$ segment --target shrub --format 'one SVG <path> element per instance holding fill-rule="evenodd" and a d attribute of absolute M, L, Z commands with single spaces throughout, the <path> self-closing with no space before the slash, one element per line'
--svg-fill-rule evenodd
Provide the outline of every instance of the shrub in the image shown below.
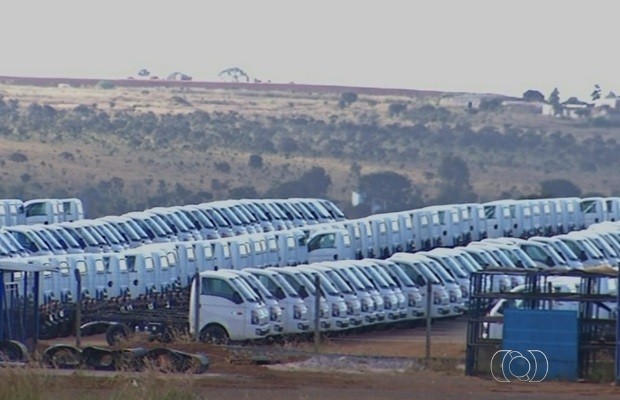
<path fill-rule="evenodd" d="M 97 83 L 96 87 L 102 89 L 106 90 L 113 89 L 115 88 L 115 84 L 113 82 L 105 80 L 102 80 Z"/>
<path fill-rule="evenodd" d="M 338 104 L 340 108 L 344 108 L 349 106 L 356 101 L 357 101 L 358 97 L 356 93 L 352 92 L 343 92 L 340 97 L 339 102 Z"/>
<path fill-rule="evenodd" d="M 16 162 L 26 162 L 28 161 L 28 157 L 24 154 L 20 152 L 13 152 L 9 157 L 10 160 Z"/>
<path fill-rule="evenodd" d="M 249 158 L 248 165 L 253 168 L 262 168 L 263 166 L 263 161 L 262 156 L 261 156 L 257 154 L 251 154 Z"/>

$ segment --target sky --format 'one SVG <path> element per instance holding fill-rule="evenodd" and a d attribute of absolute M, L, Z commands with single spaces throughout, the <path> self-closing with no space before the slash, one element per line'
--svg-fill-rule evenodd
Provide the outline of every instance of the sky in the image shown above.
<path fill-rule="evenodd" d="M 171 1 L 115 0 L 8 0 L 2 6 L 0 22 L 0 75 L 54 77 L 127 78 L 143 68 L 162 78 L 177 70 L 191 76 L 196 80 L 218 81 L 219 71 L 238 66 L 252 78 L 274 82 L 398 88 L 463 92 L 494 93 L 517 96 L 529 89 L 539 90 L 546 96 L 557 86 L 563 101 L 572 95 L 588 101 L 595 84 L 599 84 L 605 94 L 611 90 L 620 94 L 620 54 L 618 48 L 620 4 L 613 0 L 566 1 L 548 0 L 387 0 L 377 1 L 321 0 L 306 1 L 284 0 Z"/>

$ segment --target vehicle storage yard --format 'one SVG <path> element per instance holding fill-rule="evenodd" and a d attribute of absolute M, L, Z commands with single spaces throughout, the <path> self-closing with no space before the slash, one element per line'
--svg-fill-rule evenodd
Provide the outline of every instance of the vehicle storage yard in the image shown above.
<path fill-rule="evenodd" d="M 226 348 L 200 343 L 182 342 L 171 344 L 172 348 L 194 352 L 203 351 L 209 355 L 211 364 L 208 372 L 200 375 L 170 374 L 155 372 L 112 372 L 77 370 L 43 370 L 40 376 L 54 375 L 54 380 L 42 378 L 46 386 L 46 394 L 36 398 L 106 398 L 134 398 L 241 399 L 410 399 L 414 398 L 435 399 L 475 398 L 480 399 L 521 399 L 525 397 L 552 399 L 561 395 L 563 399 L 596 398 L 618 398 L 620 389 L 609 384 L 553 382 L 533 383 L 499 383 L 488 377 L 467 377 L 463 375 L 465 347 L 466 318 L 438 321 L 432 326 L 432 363 L 429 369 L 423 367 L 425 351 L 425 327 L 378 330 L 329 338 L 321 345 L 321 356 L 312 356 L 312 342 L 261 347 L 259 351 L 250 346 Z M 105 339 L 101 336 L 88 337 L 84 345 L 104 345 Z M 20 372 L 5 368 L 1 373 L 7 377 L 19 377 Z M 157 344 L 134 341 L 130 345 L 156 346 Z M 53 342 L 74 343 L 72 338 L 64 338 Z"/>
<path fill-rule="evenodd" d="M 46 255 L 51 260 L 79 260 L 72 275 L 68 266 L 60 268 L 14 260 L 4 262 L 15 280 L 13 295 L 36 293 L 32 307 L 72 304 L 71 290 L 83 294 L 80 323 L 71 308 L 44 308 L 38 346 L 34 358 L 51 357 L 54 364 L 71 365 L 70 351 L 50 356 L 47 348 L 62 343 L 72 346 L 76 340 L 68 335 L 75 323 L 83 324 L 83 348 L 72 354 L 84 364 L 71 368 L 36 370 L 41 380 L 31 386 L 51 399 L 77 395 L 81 398 L 197 398 L 274 398 L 273 389 L 287 398 L 408 398 L 420 394 L 427 398 L 461 398 L 465 395 L 479 398 L 522 397 L 524 393 L 551 398 L 568 389 L 568 396 L 619 394 L 617 388 L 592 382 L 610 382 L 610 376 L 588 375 L 588 383 L 566 385 L 550 382 L 540 384 L 496 382 L 490 374 L 465 378 L 468 329 L 467 322 L 475 319 L 475 313 L 467 316 L 465 298 L 479 295 L 500 297 L 510 286 L 517 287 L 522 273 L 516 268 L 550 268 L 551 257 L 536 264 L 518 245 L 535 246 L 527 241 L 469 243 L 486 235 L 485 227 L 495 227 L 492 220 L 473 229 L 473 217 L 482 218 L 482 212 L 464 212 L 463 224 L 447 227 L 454 231 L 453 242 L 444 242 L 440 232 L 412 236 L 405 242 L 397 232 L 412 232 L 414 215 L 423 216 L 430 210 L 415 210 L 407 217 L 372 216 L 364 237 L 385 260 L 330 261 L 317 265 L 252 269 L 247 266 L 266 264 L 257 256 L 253 264 L 243 264 L 241 258 L 225 267 L 218 261 L 208 265 L 199 264 L 217 258 L 200 252 L 202 248 L 212 251 L 222 239 L 207 241 L 187 239 L 171 244 L 170 253 L 157 253 L 158 264 L 145 262 L 164 243 L 151 244 L 143 255 L 139 249 L 119 249 L 118 253 L 74 255 Z M 315 232 L 301 242 L 290 236 L 308 259 L 316 254 L 335 260 L 331 252 L 341 244 L 343 258 L 350 259 L 371 247 L 358 243 L 353 247 L 348 230 L 313 224 Z M 93 370 L 94 359 L 90 353 L 95 345 L 106 348 L 116 328 L 123 328 L 123 348 L 146 348 L 152 357 L 140 356 L 141 372 L 113 362 L 108 371 Z M 502 253 L 494 260 L 516 269 L 509 279 L 506 269 L 494 279 L 478 279 L 483 284 L 473 285 L 461 275 L 479 276 L 482 266 L 470 269 L 463 250 L 436 249 L 415 254 L 405 253 L 401 249 L 460 245 L 467 242 L 472 255 Z M 180 373 L 174 357 L 166 348 L 194 354 L 205 353 L 212 362 L 208 370 L 200 374 Z M 197 333 L 204 342 L 225 343 L 270 338 L 270 331 L 293 336 L 288 342 L 268 345 L 220 346 L 190 341 L 188 332 Z M 308 337 L 313 306 L 321 309 L 320 321 L 332 321 L 321 328 L 327 335 L 317 355 Z M 433 319 L 431 361 L 425 362 L 424 295 L 433 301 L 428 308 Z M 25 324 L 19 307 L 15 307 L 7 331 L 16 335 L 38 330 L 37 324 Z M 207 325 L 204 318 L 213 318 L 220 310 L 225 319 L 245 315 L 244 325 L 226 332 L 215 321 Z M 129 332 L 148 331 L 156 324 L 163 326 L 161 340 L 174 339 L 166 345 Z M 576 228 L 569 221 L 555 224 L 549 220 L 526 231 L 530 234 L 562 226 L 560 232 Z M 30 369 L 23 375 L 17 370 L 7 370 L 6 382 L 27 382 Z M 512 201 L 488 207 L 500 207 L 529 210 L 530 203 Z M 91 323 L 106 325 L 106 335 L 93 335 L 85 326 Z M 240 233 L 226 241 L 227 246 L 256 237 Z M 33 275 L 35 284 L 43 272 L 42 289 L 29 283 L 23 272 Z M 375 224 L 393 235 L 391 244 L 381 244 L 380 238 L 389 238 Z M 585 241 L 584 236 L 566 235 L 566 243 Z M 180 289 L 197 271 L 202 271 L 188 288 Z M 7 228 L 19 232 L 35 235 L 30 228 Z M 485 303 L 478 301 L 477 312 L 483 312 Z M 107 308 L 115 310 L 112 319 L 107 318 Z M 280 247 L 274 239 L 274 249 L 288 249 L 288 245 Z M 587 224 L 586 215 L 573 213 Z M 413 247 L 413 237 L 424 241 Z M 451 221 L 455 222 L 460 214 L 454 211 Z M 602 236 L 593 238 L 603 247 Z M 509 255 L 520 258 L 513 265 Z M 193 331 L 190 325 L 206 327 Z M 269 308 L 260 299 L 271 301 Z M 175 324 L 171 317 L 181 317 Z M 576 198 L 566 202 L 574 205 Z"/>

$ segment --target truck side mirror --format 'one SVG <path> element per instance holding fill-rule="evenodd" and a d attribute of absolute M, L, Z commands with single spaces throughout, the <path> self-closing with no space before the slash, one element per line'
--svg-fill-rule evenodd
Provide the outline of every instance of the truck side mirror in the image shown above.
<path fill-rule="evenodd" d="M 426 285 L 426 281 L 424 279 L 420 274 L 416 279 L 416 284 L 421 287 Z"/>
<path fill-rule="evenodd" d="M 308 293 L 305 287 L 306 286 L 301 286 L 299 290 L 299 294 L 302 299 L 304 299 L 308 297 Z"/>
<path fill-rule="evenodd" d="M 239 304 L 243 303 L 243 300 L 240 295 L 239 292 L 236 291 L 233 293 L 232 300 L 235 304 Z"/>
<path fill-rule="evenodd" d="M 553 267 L 554 265 L 553 261 L 551 257 L 552 256 L 547 256 L 547 258 L 545 260 L 545 264 L 550 267 Z"/>
<path fill-rule="evenodd" d="M 583 250 L 581 250 L 581 252 L 579 254 L 580 261 L 587 261 L 587 255 L 585 251 Z"/>
<path fill-rule="evenodd" d="M 278 287 L 275 292 L 275 297 L 279 300 L 281 300 L 285 298 L 285 294 L 282 288 L 280 287 Z"/>

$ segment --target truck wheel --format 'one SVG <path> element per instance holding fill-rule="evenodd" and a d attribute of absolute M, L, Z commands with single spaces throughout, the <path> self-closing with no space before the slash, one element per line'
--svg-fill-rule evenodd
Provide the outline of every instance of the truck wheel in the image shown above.
<path fill-rule="evenodd" d="M 107 329 L 106 334 L 106 340 L 109 346 L 113 346 L 118 344 L 127 339 L 129 331 L 125 325 L 121 324 L 113 324 Z"/>
<path fill-rule="evenodd" d="M 211 325 L 204 328 L 201 332 L 200 337 L 200 341 L 220 345 L 224 345 L 228 343 L 229 339 L 228 335 L 225 329 L 219 326 L 215 325 Z"/>

